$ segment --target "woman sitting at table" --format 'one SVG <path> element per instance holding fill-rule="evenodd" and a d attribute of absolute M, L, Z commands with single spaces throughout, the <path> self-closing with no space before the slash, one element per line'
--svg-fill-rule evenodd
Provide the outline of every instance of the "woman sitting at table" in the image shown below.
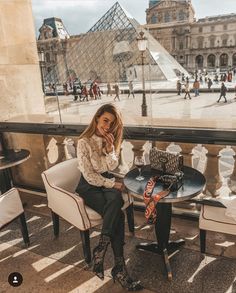
<path fill-rule="evenodd" d="M 98 109 L 89 125 L 79 138 L 77 148 L 78 165 L 82 175 L 76 191 L 84 199 L 85 204 L 100 214 L 103 218 L 103 222 L 101 234 L 98 245 L 93 249 L 93 270 L 100 279 L 104 280 L 104 266 L 103 268 L 104 259 L 107 248 L 110 243 L 113 251 L 115 264 L 111 272 L 114 281 L 116 280 L 126 289 L 130 291 L 137 291 L 143 289 L 139 281 L 133 281 L 129 276 L 125 265 L 123 253 L 124 239 L 124 214 L 122 210 L 123 203 L 122 192 L 124 188 L 123 183 L 116 181 L 113 175 L 108 173 L 109 170 L 114 170 L 118 165 L 118 157 L 122 140 L 123 130 L 123 124 L 120 115 L 115 107 L 111 104 L 105 104 Z"/>

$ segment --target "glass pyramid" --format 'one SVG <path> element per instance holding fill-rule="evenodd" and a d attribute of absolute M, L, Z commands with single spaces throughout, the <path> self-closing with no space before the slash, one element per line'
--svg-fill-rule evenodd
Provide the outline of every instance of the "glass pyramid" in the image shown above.
<path fill-rule="evenodd" d="M 140 27 L 138 22 L 122 8 L 117 1 L 78 42 L 74 42 L 70 48 L 67 48 L 65 56 L 58 55 L 57 63 L 54 70 L 46 76 L 46 83 L 55 81 L 58 85 L 71 80 L 78 80 L 85 84 L 95 80 L 100 83 L 128 82 L 130 80 L 138 82 L 142 81 L 141 56 L 137 44 L 137 38 L 141 29 L 148 40 L 148 47 L 145 53 L 144 66 L 145 80 L 153 81 L 168 80 L 176 79 L 181 73 L 188 74 L 185 70 L 147 31 Z"/>

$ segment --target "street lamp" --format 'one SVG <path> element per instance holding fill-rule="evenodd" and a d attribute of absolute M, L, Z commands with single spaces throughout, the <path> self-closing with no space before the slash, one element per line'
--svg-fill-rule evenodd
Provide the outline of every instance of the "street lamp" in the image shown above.
<path fill-rule="evenodd" d="M 41 80 L 43 93 L 45 93 L 44 81 L 44 77 L 43 68 L 45 65 L 45 56 L 44 51 L 40 50 L 38 53 L 39 59 L 40 70 L 41 76 Z"/>
<path fill-rule="evenodd" d="M 144 32 L 142 31 L 140 32 L 139 33 L 139 37 L 137 38 L 138 48 L 141 53 L 142 65 L 142 104 L 141 106 L 142 116 L 147 116 L 147 109 L 146 98 L 145 87 L 144 70 L 144 58 L 145 58 L 144 54 L 146 50 L 147 46 L 147 39 L 144 35 Z"/>

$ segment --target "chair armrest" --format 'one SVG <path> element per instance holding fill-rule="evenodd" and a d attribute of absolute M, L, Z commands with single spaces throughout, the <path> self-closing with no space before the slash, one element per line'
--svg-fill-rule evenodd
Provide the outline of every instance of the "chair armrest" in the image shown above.
<path fill-rule="evenodd" d="M 193 199 L 188 201 L 198 204 L 201 204 L 205 205 L 218 207 L 225 208 L 226 208 L 226 206 L 220 202 L 216 200 L 212 199 Z"/>
<path fill-rule="evenodd" d="M 51 185 L 49 188 L 46 188 L 48 200 L 48 205 L 51 210 L 81 230 L 86 230 L 90 228 L 91 224 L 82 198 L 75 194 L 65 190 L 59 187 Z"/>

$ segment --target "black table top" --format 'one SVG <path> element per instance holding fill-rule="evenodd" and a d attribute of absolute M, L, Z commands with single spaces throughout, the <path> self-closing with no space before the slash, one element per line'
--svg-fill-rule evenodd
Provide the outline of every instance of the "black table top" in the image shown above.
<path fill-rule="evenodd" d="M 170 203 L 179 202 L 190 199 L 197 195 L 201 193 L 205 184 L 205 179 L 204 175 L 195 169 L 190 167 L 184 166 L 183 171 L 184 173 L 183 186 L 178 189 L 180 190 L 170 192 L 168 196 L 160 200 L 160 203 Z M 135 179 L 138 175 L 138 168 L 133 169 L 126 174 L 124 178 L 124 183 L 129 192 L 135 195 L 140 198 L 142 198 L 145 187 L 147 183 L 151 176 L 158 175 L 159 173 L 157 170 L 151 169 L 150 165 L 145 165 L 147 166 L 142 167 L 142 175 L 145 179 L 141 181 L 138 181 Z M 153 195 L 158 192 L 163 191 L 163 185 L 159 182 L 157 182 L 155 187 L 153 191 Z"/>
<path fill-rule="evenodd" d="M 9 150 L 0 151 L 0 170 L 4 170 L 4 169 L 12 167 L 17 165 L 25 161 L 30 157 L 30 153 L 28 150 L 24 149 L 16 149 L 18 150 L 11 149 L 7 149 Z"/>

